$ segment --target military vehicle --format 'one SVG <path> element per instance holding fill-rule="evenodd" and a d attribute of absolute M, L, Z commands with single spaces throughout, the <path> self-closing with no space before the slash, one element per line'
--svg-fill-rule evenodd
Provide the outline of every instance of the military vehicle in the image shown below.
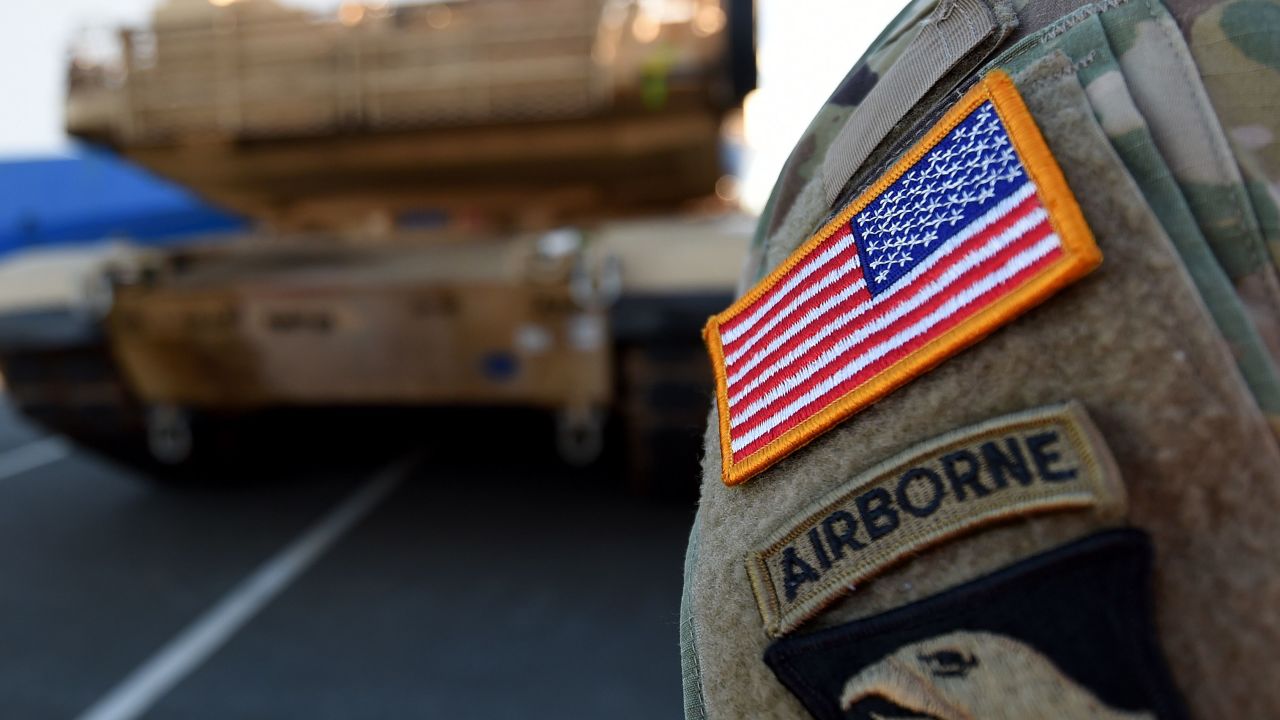
<path fill-rule="evenodd" d="M 345 3 L 332 15 L 316 15 L 268 0 L 165 0 L 148 28 L 122 29 L 115 62 L 72 61 L 66 110 L 67 129 L 256 222 L 256 231 L 231 244 L 141 253 L 104 271 L 96 295 L 112 368 L 128 392 L 130 413 L 143 434 L 156 461 L 180 465 L 198 453 L 197 418 L 232 417 L 271 407 L 396 406 L 516 406 L 544 408 L 556 414 L 556 447 L 568 462 L 587 463 L 600 454 L 606 417 L 622 416 L 630 446 L 659 445 L 670 428 L 698 429 L 710 379 L 703 377 L 697 331 L 706 316 L 729 297 L 750 228 L 725 212 L 722 163 L 723 127 L 754 83 L 753 8 L 740 0 L 469 0 L 423 4 Z M 49 367 L 10 382 L 75 384 Z M 52 419 L 45 407 L 44 422 L 71 427 L 83 418 Z"/>

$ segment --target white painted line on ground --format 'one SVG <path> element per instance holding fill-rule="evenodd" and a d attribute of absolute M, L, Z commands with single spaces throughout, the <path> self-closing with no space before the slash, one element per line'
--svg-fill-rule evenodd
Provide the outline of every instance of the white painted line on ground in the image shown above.
<path fill-rule="evenodd" d="M 60 438 L 45 438 L 30 442 L 13 449 L 0 453 L 0 480 L 4 480 L 30 470 L 62 460 L 71 454 L 71 450 L 66 441 Z"/>
<path fill-rule="evenodd" d="M 130 720 L 142 715 L 179 682 L 198 667 L 327 551 L 341 537 L 368 514 L 397 487 L 415 459 L 407 458 L 378 473 L 299 537 L 266 562 L 80 716 L 79 720 Z"/>

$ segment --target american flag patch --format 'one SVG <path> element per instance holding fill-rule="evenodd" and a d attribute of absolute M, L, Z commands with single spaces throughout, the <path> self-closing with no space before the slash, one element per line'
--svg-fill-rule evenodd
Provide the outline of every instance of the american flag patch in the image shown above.
<path fill-rule="evenodd" d="M 715 366 L 724 483 L 739 484 L 843 420 L 956 353 L 1094 269 L 1102 257 L 1057 164 L 1010 78 L 999 71 L 985 77 L 882 177 L 846 207 L 768 277 L 726 311 L 710 319 L 704 334 Z"/>

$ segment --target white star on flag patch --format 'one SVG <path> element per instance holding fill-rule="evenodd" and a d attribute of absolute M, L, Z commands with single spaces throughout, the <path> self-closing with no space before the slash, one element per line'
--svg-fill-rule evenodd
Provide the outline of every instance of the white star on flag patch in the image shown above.
<path fill-rule="evenodd" d="M 1064 177 L 1010 78 L 996 71 L 983 79 L 889 170 L 731 308 L 711 318 L 704 332 L 715 370 L 724 482 L 730 486 L 744 481 L 822 433 L 976 341 L 1094 269 L 1103 259 Z"/>

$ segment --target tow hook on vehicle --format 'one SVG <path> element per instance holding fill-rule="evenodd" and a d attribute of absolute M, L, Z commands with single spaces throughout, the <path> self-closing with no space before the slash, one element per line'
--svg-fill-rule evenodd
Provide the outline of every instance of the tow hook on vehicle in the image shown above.
<path fill-rule="evenodd" d="M 600 408 L 580 407 L 567 407 L 558 412 L 556 418 L 556 445 L 560 458 L 568 464 L 579 467 L 585 466 L 599 459 L 603 451 L 604 441 L 604 412 Z"/>

